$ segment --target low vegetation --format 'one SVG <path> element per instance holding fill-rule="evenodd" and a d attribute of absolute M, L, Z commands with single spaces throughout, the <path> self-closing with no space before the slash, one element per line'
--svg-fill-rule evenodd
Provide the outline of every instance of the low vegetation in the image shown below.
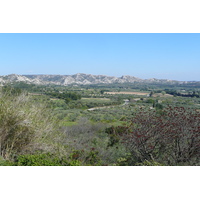
<path fill-rule="evenodd" d="M 22 83 L 18 83 L 15 85 L 1 87 L 0 96 L 0 165 L 23 166 L 128 166 L 161 166 L 200 165 L 200 104 L 199 91 L 198 87 L 189 86 L 185 87 L 181 86 L 173 87 L 173 94 L 171 86 L 153 85 L 128 85 L 130 84 L 112 85 L 70 86 L 66 87 L 62 86 L 44 86 L 30 85 Z"/>

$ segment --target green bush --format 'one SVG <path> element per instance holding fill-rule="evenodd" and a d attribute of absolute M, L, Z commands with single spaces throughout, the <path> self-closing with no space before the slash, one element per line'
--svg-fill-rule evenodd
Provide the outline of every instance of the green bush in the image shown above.
<path fill-rule="evenodd" d="M 145 160 L 144 162 L 140 163 L 136 163 L 136 166 L 164 166 L 164 165 L 158 162 L 154 161 L 150 160 L 152 161 Z"/>
<path fill-rule="evenodd" d="M 99 152 L 94 149 L 96 148 L 92 148 L 90 152 L 88 154 L 86 158 L 86 163 L 88 163 L 90 165 L 101 165 L 101 158 L 99 156 Z"/>
<path fill-rule="evenodd" d="M 83 165 L 79 158 L 81 151 L 76 151 L 78 150 L 74 151 L 68 156 L 70 157 L 62 156 L 60 157 L 59 155 L 51 153 L 43 153 L 33 154 L 19 155 L 15 163 L 11 165 L 20 166 L 79 166 Z"/>
<path fill-rule="evenodd" d="M 18 156 L 16 163 L 17 166 L 69 166 L 70 164 L 67 160 L 63 158 L 59 158 L 59 157 L 53 154 L 49 153 L 44 153 L 42 154 L 38 154 L 32 155 L 26 154 L 28 155 L 22 155 Z"/>
<path fill-rule="evenodd" d="M 55 157 L 51 157 L 53 156 L 49 153 L 45 154 L 31 155 L 20 155 L 17 160 L 16 165 L 21 166 L 57 166 L 61 165 L 61 161 L 57 158 Z"/>
<path fill-rule="evenodd" d="M 14 162 L 8 161 L 10 160 L 5 160 L 4 158 L 0 156 L 0 166 L 10 166 L 14 165 Z"/>

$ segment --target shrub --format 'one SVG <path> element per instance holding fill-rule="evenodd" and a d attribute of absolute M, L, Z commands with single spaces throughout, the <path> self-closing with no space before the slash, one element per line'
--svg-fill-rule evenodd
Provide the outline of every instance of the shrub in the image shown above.
<path fill-rule="evenodd" d="M 15 163 L 12 163 L 12 165 L 19 166 L 80 166 L 81 164 L 82 163 L 78 160 L 74 158 L 71 157 L 73 157 L 72 155 L 74 154 L 71 154 L 70 158 L 63 157 L 63 156 L 61 157 L 56 154 L 50 153 L 36 153 L 38 154 L 33 154 L 19 155 Z"/>
<path fill-rule="evenodd" d="M 15 165 L 22 166 L 60 166 L 65 165 L 65 166 L 69 165 L 69 164 L 66 159 L 60 158 L 50 153 L 44 153 L 42 154 L 38 154 L 32 155 L 28 154 L 24 155 L 19 155 L 18 157 Z"/>
<path fill-rule="evenodd" d="M 104 132 L 106 127 L 107 126 L 101 123 L 92 123 L 85 118 L 80 118 L 76 125 L 69 127 L 65 128 L 66 137 L 62 139 L 62 143 L 66 148 L 67 149 L 62 152 L 67 156 L 71 158 L 69 159 L 75 159 L 75 158 L 83 164 L 81 165 L 112 165 L 119 157 L 123 157 L 125 153 L 125 149 L 123 145 L 121 144 L 114 145 L 112 146 L 108 146 L 109 142 L 109 137 L 107 136 L 109 135 Z M 72 157 L 69 156 L 65 153 L 68 152 L 71 151 L 71 156 L 74 156 Z"/>
<path fill-rule="evenodd" d="M 161 164 L 155 161 L 151 161 L 145 160 L 144 162 L 140 163 L 136 163 L 137 166 L 163 166 L 163 164 Z"/>
<path fill-rule="evenodd" d="M 199 165 L 200 145 L 200 113 L 194 110 L 190 109 L 186 109 L 182 107 L 169 107 L 164 109 L 160 115 L 155 111 L 142 109 L 136 113 L 132 120 L 131 125 L 121 132 L 119 128 L 117 133 L 120 137 L 121 141 L 132 154 L 132 164 L 138 163 L 142 163 L 146 160 L 160 163 L 166 165 Z"/>
<path fill-rule="evenodd" d="M 0 156 L 0 166 L 10 166 L 14 165 L 14 162 L 8 161 L 10 160 L 5 160 L 4 158 Z"/>
<path fill-rule="evenodd" d="M 55 125 L 54 120 L 50 113 L 43 104 L 36 103 L 32 103 L 27 95 L 23 94 L 17 95 L 13 95 L 0 93 L 0 155 L 5 159 L 11 159 L 20 154 L 27 152 L 31 153 L 38 149 L 47 150 L 51 146 L 46 144 L 49 142 L 48 140 L 51 136 L 51 142 L 52 140 L 53 134 L 55 130 Z"/>

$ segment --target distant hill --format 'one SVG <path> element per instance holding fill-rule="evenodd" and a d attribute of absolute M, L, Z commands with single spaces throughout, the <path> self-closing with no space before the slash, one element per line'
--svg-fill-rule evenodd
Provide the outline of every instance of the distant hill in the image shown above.
<path fill-rule="evenodd" d="M 124 83 L 134 83 L 138 82 L 143 83 L 159 83 L 180 84 L 189 83 L 186 81 L 179 81 L 163 79 L 154 79 L 156 78 L 150 79 L 142 79 L 132 76 L 127 75 L 125 76 L 118 77 L 102 75 L 94 75 L 88 74 L 78 73 L 74 75 L 22 75 L 12 74 L 4 76 L 0 76 L 0 84 L 3 85 L 8 83 L 21 82 L 36 84 L 45 85 L 53 84 L 56 85 L 60 85 L 64 86 L 72 84 L 86 85 L 89 84 L 105 84 Z"/>

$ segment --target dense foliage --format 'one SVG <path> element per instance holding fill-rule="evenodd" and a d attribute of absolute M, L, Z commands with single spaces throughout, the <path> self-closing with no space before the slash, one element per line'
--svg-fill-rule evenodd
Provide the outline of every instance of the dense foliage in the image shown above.
<path fill-rule="evenodd" d="M 194 110 L 186 109 L 183 107 L 168 107 L 158 114 L 155 110 L 144 110 L 142 109 L 135 114 L 128 127 L 121 127 L 113 128 L 110 134 L 113 142 L 117 142 L 121 141 L 131 153 L 131 157 L 130 164 L 142 163 L 146 161 L 154 161 L 166 165 L 199 165 L 200 160 L 200 113 Z"/>

